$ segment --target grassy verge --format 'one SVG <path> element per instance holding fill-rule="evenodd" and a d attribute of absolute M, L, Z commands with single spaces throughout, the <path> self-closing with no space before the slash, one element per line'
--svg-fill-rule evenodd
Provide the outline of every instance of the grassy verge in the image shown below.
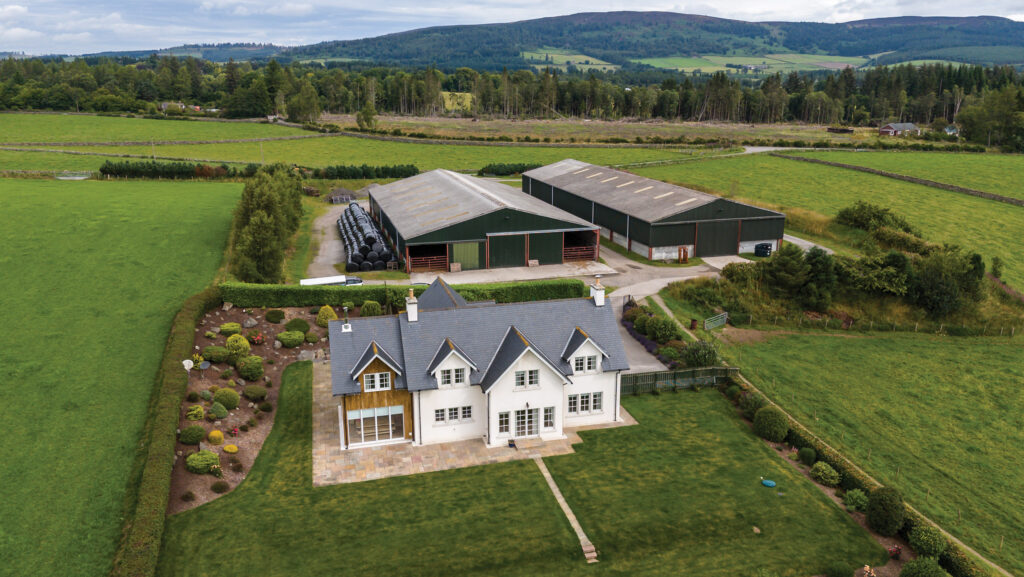
<path fill-rule="evenodd" d="M 310 263 L 318 251 L 320 244 L 319 234 L 315 239 L 312 230 L 315 220 L 329 210 L 330 205 L 316 199 L 303 196 L 302 203 L 304 211 L 302 221 L 291 242 L 291 246 L 285 257 L 284 269 L 286 283 L 297 284 L 301 279 L 306 278 L 306 272 Z"/>
<path fill-rule="evenodd" d="M 687 263 L 679 263 L 651 260 L 629 250 L 603 237 L 601 237 L 601 249 L 609 249 L 636 262 L 650 266 L 660 267 L 681 268 L 695 266 L 703 264 L 703 260 L 697 257 L 690 257 Z"/>

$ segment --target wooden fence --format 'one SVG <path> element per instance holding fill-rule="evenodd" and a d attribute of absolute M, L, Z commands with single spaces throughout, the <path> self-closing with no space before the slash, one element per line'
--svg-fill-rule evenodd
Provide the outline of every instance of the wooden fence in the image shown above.
<path fill-rule="evenodd" d="M 699 368 L 641 373 L 628 373 L 621 376 L 621 394 L 626 395 L 633 395 L 652 392 L 656 390 L 679 389 L 685 389 L 692 388 L 694 384 L 705 386 L 713 386 L 717 384 L 723 379 L 733 380 L 739 372 L 739 368 L 731 367 L 707 367 Z"/>

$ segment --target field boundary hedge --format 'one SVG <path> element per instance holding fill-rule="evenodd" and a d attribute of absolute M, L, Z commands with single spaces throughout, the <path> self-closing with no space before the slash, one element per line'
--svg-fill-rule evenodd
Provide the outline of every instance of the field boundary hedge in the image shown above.
<path fill-rule="evenodd" d="M 124 505 L 122 536 L 114 558 L 111 577 L 147 577 L 155 573 L 160 552 L 175 453 L 176 434 L 181 406 L 189 380 L 180 362 L 191 355 L 195 337 L 195 328 L 203 315 L 221 303 L 219 289 L 212 286 L 186 299 L 173 321 L 151 397 L 141 441 L 137 450 Z"/>
<path fill-rule="evenodd" d="M 910 176 L 867 167 L 836 162 L 813 158 L 794 156 L 771 152 L 770 155 L 775 157 L 819 164 L 859 171 L 931 187 L 1011 204 L 1018 206 L 1024 206 L 1024 200 L 1004 196 L 968 188 Z"/>
<path fill-rule="evenodd" d="M 774 406 L 783 411 L 789 421 L 790 430 L 784 442 L 796 448 L 810 447 L 815 449 L 818 460 L 827 463 L 841 475 L 840 487 L 845 490 L 858 489 L 866 493 L 885 486 L 849 459 L 800 423 L 788 412 L 762 392 L 739 372 L 737 378 L 732 381 L 741 388 L 744 394 L 757 396 L 764 401 L 765 406 Z M 914 528 L 921 525 L 932 526 L 941 531 L 949 543 L 949 547 L 939 558 L 940 565 L 953 577 L 982 577 L 986 574 L 969 555 L 970 553 L 1007 577 L 1013 577 L 1010 573 L 952 535 L 910 505 L 905 503 L 906 519 L 898 534 L 906 539 Z"/>

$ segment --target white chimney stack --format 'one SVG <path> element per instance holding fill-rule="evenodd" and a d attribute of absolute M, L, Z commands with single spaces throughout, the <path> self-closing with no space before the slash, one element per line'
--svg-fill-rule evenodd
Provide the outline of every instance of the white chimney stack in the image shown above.
<path fill-rule="evenodd" d="M 414 289 L 410 288 L 406 299 L 406 310 L 409 323 L 410 322 L 417 322 L 418 318 L 418 301 L 414 294 Z"/>
<path fill-rule="evenodd" d="M 605 302 L 605 289 L 601 284 L 600 278 L 598 275 L 595 279 L 595 283 L 590 285 L 590 297 L 594 299 L 595 306 L 604 306 Z"/>

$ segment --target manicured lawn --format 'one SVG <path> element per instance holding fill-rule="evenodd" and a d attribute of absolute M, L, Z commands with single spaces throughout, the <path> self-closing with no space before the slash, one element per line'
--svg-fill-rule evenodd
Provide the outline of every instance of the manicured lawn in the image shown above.
<path fill-rule="evenodd" d="M 695 574 L 753 574 L 762 566 L 790 576 L 819 572 L 827 560 L 842 559 L 853 565 L 880 562 L 885 553 L 842 512 L 755 439 L 732 413 L 724 398 L 712 391 L 627 399 L 626 405 L 641 422 L 639 426 L 588 433 L 577 454 L 545 460 L 602 556 L 599 565 L 586 565 L 575 537 L 532 460 L 321 488 L 311 487 L 311 366 L 300 362 L 286 369 L 275 427 L 247 480 L 227 497 L 168 519 L 158 574 L 162 577 L 202 575 L 321 575 L 340 571 L 347 575 L 548 575 L 635 574 L 676 575 L 685 570 Z M 210 546 L 210 535 L 236 530 L 227 556 L 223 548 Z M 779 481 L 784 498 L 758 484 L 761 475 Z"/>
<path fill-rule="evenodd" d="M 1005 264 L 1004 280 L 1014 287 L 1024 287 L 1024 257 L 1020 250 L 1020 231 L 1024 222 L 1024 209 L 993 201 L 849 170 L 760 155 L 705 160 L 675 165 L 636 169 L 638 174 L 752 201 L 806 209 L 833 216 L 842 208 L 861 200 L 889 207 L 904 216 L 932 242 L 957 244 L 982 254 L 987 263 L 994 256 L 1000 256 Z"/>
<path fill-rule="evenodd" d="M 956 338 L 906 334 L 854 339 L 805 335 L 779 337 L 727 350 L 728 355 L 756 385 L 800 420 L 884 483 L 897 486 L 909 502 L 963 541 L 1014 574 L 1024 574 L 1024 492 L 1022 488 L 1024 432 L 1021 409 L 1024 403 L 1024 342 L 1002 338 Z M 1000 552 L 1000 538 L 1006 539 Z"/>
<path fill-rule="evenodd" d="M 974 189 L 1024 200 L 1024 179 L 1019 178 L 1024 171 L 1024 156 L 991 154 L 883 151 L 807 151 L 794 154 L 828 161 L 867 167 Z"/>
<path fill-rule="evenodd" d="M 0 142 L 7 143 L 42 142 L 142 142 L 168 140 L 214 140 L 286 136 L 311 133 L 295 128 L 266 124 L 243 122 L 223 122 L 162 120 L 63 114 L 0 114 Z"/>
<path fill-rule="evenodd" d="M 5 575 L 99 576 L 108 573 L 120 530 L 124 494 L 171 320 L 185 298 L 209 284 L 222 260 L 231 214 L 241 189 L 240 185 L 206 184 L 68 182 L 18 179 L 0 181 L 3 222 L 0 230 L 0 292 L 3 296 L 0 318 L 0 365 L 3 369 L 0 420 L 0 485 L 5 493 L 0 503 L 0 555 Z"/>

